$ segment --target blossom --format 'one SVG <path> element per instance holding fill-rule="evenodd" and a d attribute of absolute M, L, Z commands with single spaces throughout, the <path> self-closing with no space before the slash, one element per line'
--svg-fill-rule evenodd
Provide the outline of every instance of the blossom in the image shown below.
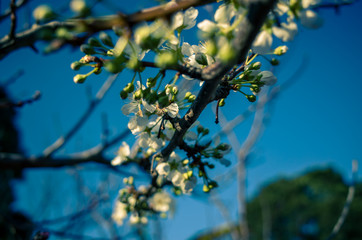
<path fill-rule="evenodd" d="M 138 224 L 146 224 L 148 223 L 148 219 L 144 216 L 141 216 L 141 218 L 137 212 L 133 212 L 135 213 L 132 213 L 130 217 L 129 222 L 131 225 Z"/>
<path fill-rule="evenodd" d="M 127 209 L 126 211 L 127 205 L 119 201 L 117 201 L 113 212 L 111 218 L 112 216 L 113 221 L 114 221 L 119 225 L 123 225 L 123 221 L 127 216 Z"/>
<path fill-rule="evenodd" d="M 163 162 L 161 163 L 156 166 L 156 170 L 158 174 L 162 176 L 167 176 L 170 172 L 170 168 L 171 170 L 169 163 Z"/>
<path fill-rule="evenodd" d="M 316 29 L 322 26 L 323 24 L 323 19 L 315 12 L 311 10 L 307 9 L 308 10 L 302 10 L 300 13 L 300 20 L 302 25 L 308 28 L 315 29 Z"/>
<path fill-rule="evenodd" d="M 274 85 L 277 81 L 277 79 L 272 72 L 268 71 L 263 71 L 259 74 L 262 76 L 260 80 L 262 83 L 263 81 L 265 85 L 269 86 Z"/>
<path fill-rule="evenodd" d="M 171 118 L 175 118 L 177 115 L 179 111 L 179 108 L 177 104 L 175 103 L 170 104 L 168 107 L 164 108 L 164 111 L 165 109 L 167 113 Z"/>
<path fill-rule="evenodd" d="M 280 39 L 285 42 L 293 40 L 298 31 L 297 26 L 297 25 L 294 21 L 289 19 L 288 22 L 289 23 L 281 23 L 281 27 L 279 27 L 273 26 L 272 29 L 274 35 Z"/>
<path fill-rule="evenodd" d="M 180 31 L 184 29 L 189 29 L 195 26 L 196 22 L 196 18 L 198 15 L 198 10 L 192 7 L 190 7 L 183 13 L 184 12 L 179 12 L 174 15 L 172 19 L 172 21 L 171 28 L 175 30 Z"/>
<path fill-rule="evenodd" d="M 302 0 L 301 2 L 302 6 L 304 9 L 312 7 L 317 5 L 322 1 L 320 0 Z"/>
<path fill-rule="evenodd" d="M 148 122 L 148 118 L 144 116 L 145 117 L 142 117 L 137 115 L 132 118 L 131 119 L 128 124 L 128 128 L 131 130 L 132 134 L 134 134 L 142 132 L 146 127 Z"/>
<path fill-rule="evenodd" d="M 156 192 L 149 201 L 150 206 L 156 211 L 161 212 L 166 212 L 170 210 L 170 206 L 172 202 L 172 200 L 170 196 L 165 192 Z"/>
<path fill-rule="evenodd" d="M 119 149 L 118 152 L 117 156 L 111 161 L 111 165 L 115 166 L 118 165 L 122 164 L 123 162 L 127 161 L 127 158 L 130 154 L 130 149 L 129 145 L 125 142 L 122 142 L 122 144 Z"/>
<path fill-rule="evenodd" d="M 254 41 L 252 48 L 255 53 L 262 54 L 266 54 L 270 53 L 271 49 L 272 41 L 272 36 L 268 31 L 264 30 L 259 33 Z"/>

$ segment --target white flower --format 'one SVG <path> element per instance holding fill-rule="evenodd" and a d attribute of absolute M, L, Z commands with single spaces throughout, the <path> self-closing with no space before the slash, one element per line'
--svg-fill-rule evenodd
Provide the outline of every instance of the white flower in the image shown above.
<path fill-rule="evenodd" d="M 183 193 L 188 193 L 192 192 L 195 187 L 197 183 L 197 178 L 194 176 L 189 177 L 187 180 L 185 180 L 181 186 L 181 189 Z"/>
<path fill-rule="evenodd" d="M 183 184 L 184 179 L 183 174 L 180 172 L 176 170 L 172 170 L 167 176 L 167 180 L 171 181 L 174 186 L 181 186 L 182 182 Z"/>
<path fill-rule="evenodd" d="M 118 225 L 122 225 L 123 224 L 123 220 L 127 217 L 127 210 L 126 212 L 127 205 L 119 201 L 117 201 L 111 217 L 112 217 L 113 221 L 115 221 Z"/>
<path fill-rule="evenodd" d="M 201 30 L 208 33 L 213 34 L 211 33 L 216 33 L 218 30 L 218 25 L 213 22 L 209 20 L 203 20 L 202 22 L 198 23 L 197 27 Z"/>
<path fill-rule="evenodd" d="M 196 18 L 198 15 L 198 10 L 192 7 L 188 9 L 183 13 L 184 12 L 179 12 L 174 15 L 172 21 L 172 26 L 171 24 L 172 29 L 177 30 L 189 29 L 195 26 L 196 22 Z"/>
<path fill-rule="evenodd" d="M 135 134 L 143 131 L 146 127 L 148 122 L 148 118 L 146 117 L 144 117 L 138 116 L 137 115 L 132 118 L 131 119 L 128 124 L 128 128 L 131 130 L 132 134 Z"/>
<path fill-rule="evenodd" d="M 126 161 L 128 156 L 130 155 L 130 149 L 129 145 L 125 142 L 122 142 L 122 144 L 119 149 L 118 151 L 118 155 L 111 161 L 111 165 L 115 166 L 118 165 L 119 165 Z"/>
<path fill-rule="evenodd" d="M 259 74 L 262 75 L 261 79 L 259 80 L 265 83 L 265 85 L 269 86 L 274 85 L 277 81 L 277 79 L 272 72 L 268 71 L 263 71 Z"/>
<path fill-rule="evenodd" d="M 252 48 L 255 53 L 262 54 L 267 54 L 271 52 L 272 41 L 272 37 L 270 33 L 269 32 L 264 30 L 259 33 L 254 41 Z"/>
<path fill-rule="evenodd" d="M 302 10 L 300 13 L 300 20 L 302 25 L 308 28 L 315 29 L 316 29 L 322 26 L 323 24 L 323 20 L 317 13 L 313 11 L 308 9 L 309 10 Z"/>
<path fill-rule="evenodd" d="M 290 20 L 289 19 L 289 23 L 281 23 L 281 27 L 279 27 L 273 26 L 272 29 L 274 35 L 280 39 L 285 42 L 293 40 L 298 31 L 297 29 L 297 25 L 294 21 Z"/>
<path fill-rule="evenodd" d="M 170 173 L 170 169 L 171 169 L 169 164 L 165 162 L 163 162 L 161 163 L 156 166 L 156 170 L 159 175 L 166 176 Z"/>
<path fill-rule="evenodd" d="M 83 0 L 73 0 L 70 2 L 70 6 L 71 10 L 77 13 L 79 13 L 86 9 L 87 5 L 86 7 L 86 2 Z"/>
<path fill-rule="evenodd" d="M 148 104 L 148 102 L 143 99 L 142 100 L 142 104 L 146 110 L 147 111 L 151 113 L 152 113 L 156 110 L 156 106 L 153 104 Z"/>
<path fill-rule="evenodd" d="M 276 5 L 275 11 L 276 11 L 279 16 L 281 16 L 288 12 L 289 8 L 288 4 L 282 2 L 278 2 Z"/>
<path fill-rule="evenodd" d="M 179 108 L 177 104 L 175 103 L 170 104 L 168 107 L 165 108 L 165 109 L 167 113 L 171 118 L 175 118 L 177 115 L 179 111 Z"/>
<path fill-rule="evenodd" d="M 135 212 L 133 213 L 132 213 L 130 217 L 129 222 L 131 225 L 138 224 L 146 224 L 148 223 L 148 219 L 145 217 L 144 216 L 140 217 L 139 218 L 139 214 Z"/>
<path fill-rule="evenodd" d="M 303 8 L 309 8 L 317 5 L 322 1 L 320 0 L 302 0 L 302 2 L 301 3 Z"/>
<path fill-rule="evenodd" d="M 122 106 L 121 110 L 123 114 L 127 116 L 128 115 L 132 113 L 137 113 L 139 110 L 139 105 L 138 101 L 136 101 L 132 100 L 131 102 Z"/>
<path fill-rule="evenodd" d="M 166 212 L 170 210 L 170 206 L 172 202 L 172 200 L 170 196 L 165 192 L 157 192 L 159 193 L 155 193 L 149 201 L 149 203 L 154 210 L 160 212 Z"/>

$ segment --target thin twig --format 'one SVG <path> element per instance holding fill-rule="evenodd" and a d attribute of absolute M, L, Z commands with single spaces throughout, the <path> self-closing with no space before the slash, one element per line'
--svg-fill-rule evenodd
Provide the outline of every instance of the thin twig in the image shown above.
<path fill-rule="evenodd" d="M 15 35 L 17 22 L 16 13 L 16 7 L 15 0 L 11 0 L 10 4 L 11 18 L 11 24 L 9 36 L 10 38 L 11 39 L 15 41 Z"/>
<path fill-rule="evenodd" d="M 347 216 L 350 210 L 350 207 L 354 197 L 355 191 L 355 186 L 357 179 L 358 165 L 358 161 L 353 159 L 352 164 L 352 183 L 348 189 L 348 192 L 344 206 L 340 215 L 331 233 L 327 239 L 328 240 L 334 239 L 333 238 L 337 235 L 346 219 Z"/>
<path fill-rule="evenodd" d="M 47 158 L 53 154 L 63 146 L 79 129 L 83 126 L 85 122 L 93 112 L 94 110 L 101 101 L 106 93 L 115 81 L 118 75 L 119 74 L 114 74 L 116 75 L 111 75 L 105 82 L 97 93 L 94 99 L 91 100 L 86 110 L 83 114 L 70 130 L 63 136 L 62 136 L 56 140 L 53 144 L 47 147 L 43 152 L 43 156 Z"/>

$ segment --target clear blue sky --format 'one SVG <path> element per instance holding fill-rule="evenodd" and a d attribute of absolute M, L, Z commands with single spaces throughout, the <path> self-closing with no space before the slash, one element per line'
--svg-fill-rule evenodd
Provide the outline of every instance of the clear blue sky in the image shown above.
<path fill-rule="evenodd" d="M 287 81 L 306 58 L 307 64 L 294 85 L 280 95 L 276 103 L 275 108 L 263 136 L 255 147 L 248 171 L 248 197 L 252 196 L 266 182 L 281 176 L 293 176 L 310 168 L 332 166 L 337 169 L 349 180 L 352 159 L 362 160 L 362 93 L 361 60 L 362 52 L 361 39 L 362 3 L 358 2 L 353 5 L 342 7 L 338 15 L 332 8 L 319 11 L 324 20 L 324 26 L 317 30 L 309 30 L 301 27 L 295 41 L 289 44 L 290 51 L 281 60 L 281 66 L 275 70 L 280 83 Z M 2 73 L 1 80 L 6 79 L 19 69 L 23 69 L 26 73 L 8 88 L 13 99 L 20 100 L 32 95 L 36 89 L 42 92 L 41 100 L 18 111 L 16 122 L 21 134 L 21 144 L 27 154 L 38 154 L 61 134 L 67 131 L 84 110 L 87 103 L 86 88 L 92 87 L 93 96 L 107 75 L 90 79 L 89 83 L 82 85 L 75 85 L 72 80 L 74 73 L 69 67 L 70 63 L 82 57 L 77 48 L 73 51 L 67 47 L 62 53 L 46 56 L 33 53 L 31 49 L 23 49 L 13 53 L 0 62 Z M 57 170 L 30 170 L 26 172 L 24 180 L 15 184 L 18 198 L 14 207 L 25 211 L 37 219 L 59 217 L 59 211 L 53 209 L 64 203 L 66 211 L 72 212 L 72 197 L 75 190 L 69 184 L 65 171 Z M 127 120 L 120 112 L 123 103 L 119 100 L 119 91 L 131 76 L 123 74 L 90 119 L 81 130 L 67 145 L 63 153 L 74 152 L 94 146 L 99 142 L 101 130 L 101 113 L 107 114 L 112 135 L 121 132 Z M 171 220 L 162 222 L 163 230 L 167 239 L 185 239 L 197 231 L 221 223 L 219 211 L 209 202 L 186 196 L 178 199 L 175 217 Z M 239 95 L 234 95 L 224 111 L 229 119 L 244 111 L 249 104 Z M 232 217 L 236 218 L 236 185 L 232 184 L 219 194 L 230 208 Z M 48 192 L 63 199 L 53 200 L 44 206 L 49 214 L 45 216 L 38 215 L 44 189 L 51 190 L 57 189 L 57 193 Z M 246 137 L 250 125 L 250 120 L 235 129 L 240 141 Z M 218 130 L 213 124 L 213 112 L 209 109 L 201 116 L 200 121 L 209 121 L 211 129 Z M 100 176 L 95 173 L 84 176 L 91 185 Z M 1 33 L 6 32 L 9 25 L 3 22 L 0 26 Z M 229 170 L 221 167 L 220 173 Z M 49 189 L 49 183 L 55 188 Z"/>

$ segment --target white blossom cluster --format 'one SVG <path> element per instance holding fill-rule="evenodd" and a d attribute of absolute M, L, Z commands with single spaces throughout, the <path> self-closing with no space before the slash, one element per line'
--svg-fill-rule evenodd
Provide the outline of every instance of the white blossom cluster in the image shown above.
<path fill-rule="evenodd" d="M 158 160 L 156 156 L 172 138 L 175 132 L 175 127 L 185 111 L 197 99 L 190 89 L 179 89 L 179 73 L 169 80 L 165 70 L 174 70 L 177 65 L 186 68 L 195 68 L 200 70 L 216 62 L 227 63 L 237 57 L 236 51 L 239 47 L 236 40 L 240 31 L 239 27 L 247 13 L 246 9 L 232 2 L 219 4 L 212 20 L 197 22 L 198 10 L 192 7 L 174 14 L 169 21 L 159 19 L 149 23 L 141 23 L 135 27 L 132 37 L 117 28 L 113 29 L 118 38 L 114 45 L 112 37 L 105 33 L 100 33 L 99 40 L 93 37 L 89 39 L 87 44 L 82 45 L 81 49 L 86 55 L 79 61 L 72 63 L 72 69 L 77 70 L 84 66 L 89 66 L 94 69 L 86 74 L 79 74 L 74 77 L 75 83 L 82 83 L 92 74 L 99 74 L 103 68 L 112 73 L 119 73 L 126 69 L 133 71 L 134 76 L 121 91 L 120 95 L 125 102 L 121 111 L 129 120 L 127 126 L 136 139 L 135 145 L 131 148 L 128 143 L 122 142 L 115 157 L 110 163 L 114 166 L 122 166 L 129 162 L 146 161 L 154 161 L 155 165 L 156 181 L 146 187 L 141 186 L 137 188 L 129 178 L 126 182 L 125 188 L 121 189 L 112 216 L 115 222 L 121 225 L 128 217 L 131 224 L 147 223 L 147 217 L 152 213 L 166 213 L 172 209 L 173 201 L 164 186 L 168 186 L 177 195 L 191 193 L 202 179 L 204 192 L 208 192 L 213 188 L 217 187 L 217 183 L 209 178 L 207 171 L 214 168 L 215 162 L 227 166 L 232 163 L 224 157 L 231 151 L 230 146 L 217 140 L 205 141 L 209 131 L 196 121 L 188 130 L 183 139 L 183 146 L 179 146 L 180 151 L 173 151 L 167 159 Z M 254 102 L 262 87 L 276 84 L 277 78 L 271 71 L 261 70 L 261 62 L 255 60 L 260 55 L 272 55 L 273 59 L 267 60 L 273 65 L 278 65 L 279 61 L 275 57 L 285 54 L 289 49 L 285 45 L 273 47 L 273 35 L 284 43 L 293 40 L 298 31 L 297 19 L 307 28 L 319 28 L 322 24 L 322 19 L 312 9 L 319 4 L 319 0 L 282 0 L 277 3 L 274 11 L 268 15 L 267 20 L 255 40 L 246 60 L 236 73 L 232 72 L 224 77 L 227 90 L 242 93 L 250 102 Z M 191 44 L 185 41 L 182 36 L 183 30 L 193 29 L 196 25 L 203 39 L 197 44 Z M 156 75 L 145 80 L 141 76 L 147 64 L 161 69 Z M 84 8 L 83 1 L 72 0 L 72 9 L 78 13 Z M 217 108 L 225 105 L 225 99 L 219 97 Z M 197 81 L 191 75 L 184 74 L 182 78 Z M 170 1 L 165 7 L 172 7 L 177 1 Z M 153 58 L 154 62 L 145 64 L 144 60 Z M 44 13 L 39 10 L 36 14 L 37 18 Z"/>

